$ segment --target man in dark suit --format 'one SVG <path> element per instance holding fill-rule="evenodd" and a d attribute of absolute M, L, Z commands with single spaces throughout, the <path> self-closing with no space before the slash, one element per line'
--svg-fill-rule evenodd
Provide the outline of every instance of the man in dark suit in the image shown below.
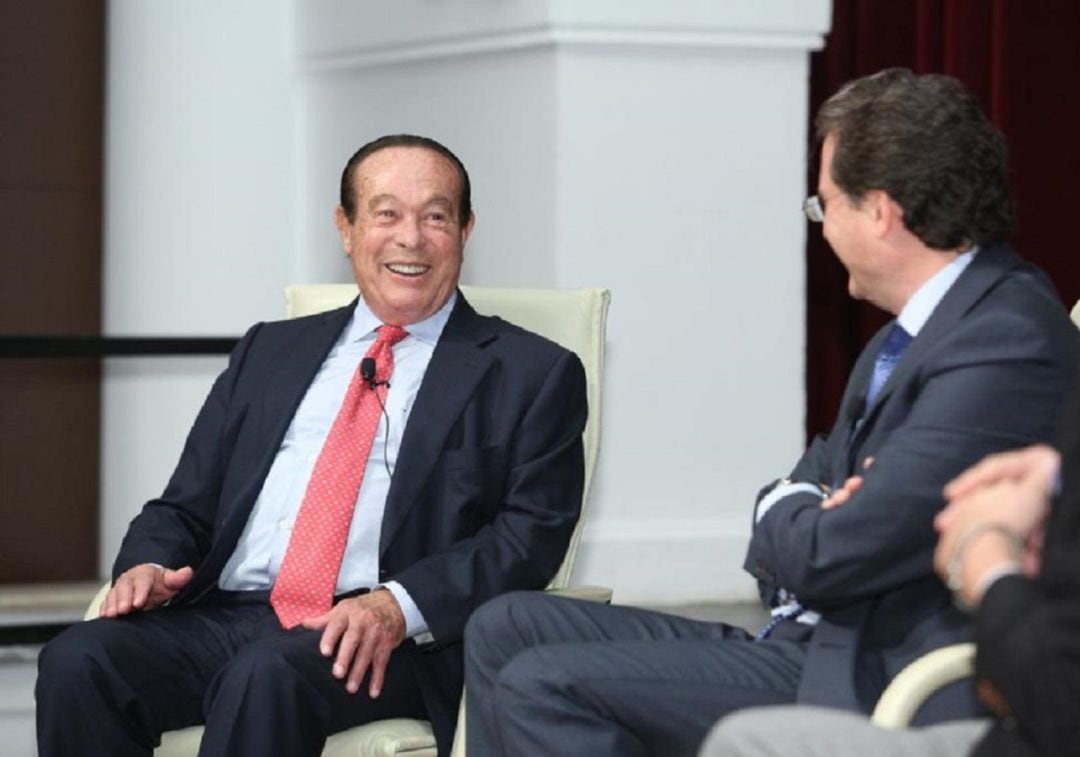
<path fill-rule="evenodd" d="M 469 757 L 499 754 L 693 754 L 717 717 L 754 705 L 806 702 L 866 712 L 894 674 L 922 652 L 970 637 L 970 624 L 933 572 L 934 522 L 945 483 L 989 452 L 1050 439 L 1061 397 L 1080 356 L 1080 339 L 1046 278 L 1005 245 L 1012 223 L 1003 140 L 958 81 L 895 69 L 849 83 L 821 108 L 816 123 L 822 149 L 818 194 L 804 204 L 849 273 L 849 291 L 897 316 L 869 344 L 854 368 L 837 422 L 828 437 L 816 439 L 788 476 L 769 485 L 758 495 L 745 567 L 757 580 L 774 618 L 757 639 L 742 629 L 637 610 L 514 594 L 498 598 L 474 614 L 466 631 Z M 964 691 L 945 693 L 927 712 L 930 720 L 972 713 L 977 705 Z"/>
<path fill-rule="evenodd" d="M 710 734 L 701 757 L 786 757 L 793 754 L 823 757 L 860 757 L 869 753 L 894 757 L 951 757 L 955 755 L 1064 755 L 1080 753 L 1080 727 L 1075 716 L 1080 684 L 1080 392 L 1076 390 L 1062 429 L 1061 454 L 1044 444 L 990 456 L 945 487 L 948 505 L 935 519 L 940 536 L 934 559 L 939 575 L 956 590 L 957 603 L 975 610 L 976 672 L 974 689 L 995 718 L 960 720 L 919 729 L 884 730 L 858 715 L 817 708 L 785 707 L 751 709 L 723 720 Z"/>
<path fill-rule="evenodd" d="M 351 305 L 329 313 L 253 327 L 237 345 L 193 425 L 176 471 L 162 496 L 149 502 L 132 522 L 114 566 L 114 582 L 99 619 L 71 627 L 46 646 L 40 657 L 36 696 L 40 754 L 149 755 L 163 731 L 205 722 L 201 755 L 318 754 L 328 734 L 368 721 L 397 716 L 430 718 L 442 754 L 449 751 L 463 679 L 461 638 L 466 618 L 482 602 L 510 589 L 541 588 L 557 570 L 578 516 L 583 482 L 582 432 L 586 416 L 584 372 L 576 355 L 508 323 L 476 314 L 457 290 L 463 250 L 474 222 L 467 172 L 448 148 L 426 138 L 398 134 L 367 144 L 345 167 L 336 222 L 362 296 Z"/>

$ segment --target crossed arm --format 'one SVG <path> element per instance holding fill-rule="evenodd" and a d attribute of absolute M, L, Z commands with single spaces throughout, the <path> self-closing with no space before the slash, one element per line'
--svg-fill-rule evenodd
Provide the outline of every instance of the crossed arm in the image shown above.
<path fill-rule="evenodd" d="M 867 433 L 858 439 L 854 467 L 835 491 L 825 491 L 841 458 L 835 442 L 815 441 L 790 478 L 816 485 L 814 492 L 804 491 L 780 498 L 755 524 L 746 566 L 767 585 L 782 586 L 814 609 L 823 609 L 880 594 L 933 575 L 934 519 L 945 503 L 941 492 L 951 479 L 986 455 L 1051 438 L 1061 397 L 1067 388 L 1072 355 L 1028 325 L 990 321 L 977 330 L 959 331 L 922 365 L 910 384 L 882 403 Z M 847 432 L 839 423 L 833 434 Z"/>

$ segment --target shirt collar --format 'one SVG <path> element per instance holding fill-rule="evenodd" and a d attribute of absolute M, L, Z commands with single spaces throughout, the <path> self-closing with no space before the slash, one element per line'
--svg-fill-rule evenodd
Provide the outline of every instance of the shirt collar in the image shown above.
<path fill-rule="evenodd" d="M 456 288 L 441 308 L 424 320 L 404 326 L 409 335 L 431 345 L 436 345 L 456 303 L 458 294 Z M 348 344 L 369 337 L 382 323 L 366 304 L 362 295 L 358 299 L 352 317 L 344 335 L 344 343 Z"/>
<path fill-rule="evenodd" d="M 914 338 L 924 326 L 937 306 L 961 274 L 971 262 L 978 251 L 978 247 L 974 247 L 959 255 L 947 265 L 937 272 L 918 289 L 905 305 L 897 317 L 897 322 Z"/>

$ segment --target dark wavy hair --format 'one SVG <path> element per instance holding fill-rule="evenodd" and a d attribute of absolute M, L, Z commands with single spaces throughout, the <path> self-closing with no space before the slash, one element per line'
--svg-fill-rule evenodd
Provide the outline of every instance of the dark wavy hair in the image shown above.
<path fill-rule="evenodd" d="M 1007 181 L 1007 153 L 1004 138 L 985 116 L 971 93 L 955 78 L 933 74 L 917 76 L 907 69 L 893 68 L 849 82 L 821 106 L 814 122 L 819 141 L 833 134 L 836 144 L 831 167 L 831 180 L 856 202 L 870 189 L 884 190 L 903 210 L 903 224 L 931 249 L 948 250 L 971 244 L 985 245 L 1006 240 L 1014 228 L 1013 206 Z"/>
<path fill-rule="evenodd" d="M 463 226 L 467 224 L 472 214 L 470 180 L 466 169 L 458 157 L 445 146 L 431 138 L 408 134 L 396 134 L 383 136 L 360 147 L 350 158 L 342 172 L 340 186 L 340 203 L 350 224 L 355 220 L 356 204 L 356 196 L 354 179 L 355 169 L 362 161 L 374 153 L 387 148 L 396 147 L 415 147 L 427 149 L 436 153 L 447 159 L 458 173 L 460 190 L 459 206 L 459 223 Z"/>

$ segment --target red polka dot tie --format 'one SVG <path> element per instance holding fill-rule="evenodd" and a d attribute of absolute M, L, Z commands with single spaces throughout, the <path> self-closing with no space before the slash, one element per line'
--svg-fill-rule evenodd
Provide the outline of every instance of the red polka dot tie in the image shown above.
<path fill-rule="evenodd" d="M 375 359 L 374 386 L 363 378 L 359 363 L 349 386 L 343 403 L 333 423 L 316 462 L 297 516 L 284 558 L 270 596 L 270 601 L 283 627 L 289 629 L 306 619 L 326 613 L 330 608 L 358 494 L 382 409 L 377 392 L 386 392 L 386 383 L 393 369 L 392 346 L 408 335 L 402 327 L 384 325 L 378 329 L 376 340 L 364 357 Z"/>

